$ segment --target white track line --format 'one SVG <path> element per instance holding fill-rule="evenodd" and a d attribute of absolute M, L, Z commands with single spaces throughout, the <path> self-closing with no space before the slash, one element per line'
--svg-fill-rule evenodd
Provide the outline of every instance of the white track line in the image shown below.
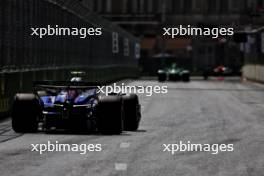
<path fill-rule="evenodd" d="M 130 147 L 130 143 L 126 142 L 122 142 L 120 145 L 120 148 L 124 149 L 125 148 L 129 148 Z"/>
<path fill-rule="evenodd" d="M 126 171 L 127 169 L 127 164 L 125 163 L 115 163 L 115 170 L 120 171 Z"/>

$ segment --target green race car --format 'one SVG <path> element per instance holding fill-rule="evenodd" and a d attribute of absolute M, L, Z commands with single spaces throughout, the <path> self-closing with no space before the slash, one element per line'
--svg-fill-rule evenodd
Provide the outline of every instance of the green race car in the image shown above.
<path fill-rule="evenodd" d="M 159 69 L 158 72 L 158 80 L 161 82 L 163 82 L 167 80 L 172 81 L 178 81 L 189 82 L 190 80 L 190 71 L 176 66 L 178 65 L 174 63 L 171 66 L 171 67 L 164 69 Z"/>

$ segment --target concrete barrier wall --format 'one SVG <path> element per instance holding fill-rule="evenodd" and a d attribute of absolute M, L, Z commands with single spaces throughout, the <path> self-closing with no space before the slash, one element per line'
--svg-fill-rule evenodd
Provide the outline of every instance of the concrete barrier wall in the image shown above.
<path fill-rule="evenodd" d="M 256 81 L 263 82 L 264 84 L 264 65 L 245 65 L 243 68 L 243 77 L 247 79 Z"/>
<path fill-rule="evenodd" d="M 262 34 L 264 33 L 264 29 L 263 28 L 259 28 L 261 29 L 256 30 L 248 35 L 248 42 L 244 44 L 245 48 L 244 53 L 244 58 L 245 64 L 243 68 L 243 74 L 244 78 L 255 81 L 262 82 L 264 83 L 264 60 L 263 43 L 263 39 Z"/>
<path fill-rule="evenodd" d="M 101 18 L 82 5 L 79 0 L 68 0 L 70 1 L 58 0 L 1 0 L 0 3 L 0 88 L 0 115 L 9 110 L 14 94 L 18 92 L 30 92 L 32 89 L 32 81 L 37 80 L 60 80 L 67 81 L 72 77 L 70 71 L 86 71 L 85 80 L 100 83 L 113 81 L 119 79 L 138 76 L 138 62 L 136 50 L 139 42 L 138 39 L 133 36 L 119 27 Z M 47 27 L 47 25 L 60 25 L 60 27 L 75 27 L 79 28 L 86 27 L 98 27 L 102 28 L 103 34 L 95 38 L 91 37 L 84 39 L 76 37 L 54 37 L 48 36 L 42 39 L 31 36 L 30 28 L 39 27 Z M 114 46 L 118 46 L 119 50 L 114 52 Z"/>
<path fill-rule="evenodd" d="M 110 66 L 114 65 L 128 67 L 137 67 L 138 61 L 136 58 L 136 50 L 139 40 L 119 27 L 101 18 L 97 15 L 92 13 L 89 9 L 81 5 L 79 0 L 62 1 L 60 0 L 1 0 L 0 3 L 0 59 L 0 72 L 23 71 L 62 68 L 83 67 Z M 39 37 L 31 35 L 31 28 L 47 28 L 49 24 L 53 29 L 56 25 L 62 28 L 102 28 L 102 35 L 98 36 L 88 36 L 84 39 L 79 36 L 51 36 L 47 35 L 40 39 Z M 130 52 L 124 53 L 128 50 Z"/>

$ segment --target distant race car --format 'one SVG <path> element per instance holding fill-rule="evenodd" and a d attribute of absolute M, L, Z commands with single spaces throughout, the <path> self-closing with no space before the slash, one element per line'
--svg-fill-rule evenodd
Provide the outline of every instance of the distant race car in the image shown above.
<path fill-rule="evenodd" d="M 214 68 L 213 72 L 215 76 L 228 76 L 232 74 L 232 70 L 230 68 L 223 66 L 216 66 L 218 67 Z"/>
<path fill-rule="evenodd" d="M 234 71 L 229 68 L 222 65 L 219 66 L 215 67 L 215 68 L 210 70 L 209 68 L 208 70 L 208 68 L 203 71 L 203 76 L 205 80 L 207 80 L 209 76 L 231 76 L 235 73 L 232 72 Z"/>
<path fill-rule="evenodd" d="M 190 71 L 182 68 L 177 67 L 177 65 L 176 64 L 172 64 L 172 66 L 166 69 L 162 69 L 158 70 L 158 80 L 161 82 L 163 82 L 167 80 L 172 81 L 180 81 L 189 82 L 190 80 Z"/>
<path fill-rule="evenodd" d="M 15 95 L 12 111 L 12 126 L 14 131 L 19 133 L 36 132 L 39 130 L 47 131 L 61 129 L 80 131 L 88 130 L 97 131 L 104 134 L 120 134 L 123 130 L 130 131 L 135 131 L 138 129 L 141 117 L 141 111 L 138 96 L 135 94 L 119 94 L 113 93 L 107 96 L 98 91 L 99 87 L 92 83 L 68 82 L 51 82 L 46 81 L 42 82 L 34 83 L 34 89 L 33 93 L 19 93 Z"/>

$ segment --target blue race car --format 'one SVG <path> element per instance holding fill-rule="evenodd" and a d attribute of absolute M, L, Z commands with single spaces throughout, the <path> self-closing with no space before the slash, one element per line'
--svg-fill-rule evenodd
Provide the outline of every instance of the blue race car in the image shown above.
<path fill-rule="evenodd" d="M 98 92 L 99 87 L 92 83 L 60 82 L 39 82 L 34 84 L 34 89 L 33 93 L 19 93 L 15 95 L 12 111 L 12 126 L 14 131 L 20 133 L 35 132 L 39 130 L 45 131 L 58 130 L 85 131 L 97 131 L 104 134 L 120 134 L 123 130 L 130 131 L 135 131 L 138 129 L 141 117 L 140 106 L 137 94 L 119 94 L 113 93 L 107 96 Z"/>

